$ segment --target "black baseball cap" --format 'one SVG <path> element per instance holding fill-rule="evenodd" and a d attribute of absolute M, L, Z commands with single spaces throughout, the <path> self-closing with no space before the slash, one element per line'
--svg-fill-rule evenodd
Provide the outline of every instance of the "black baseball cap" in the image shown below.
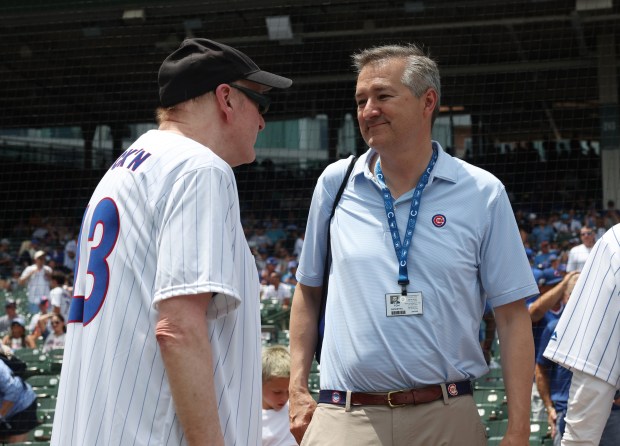
<path fill-rule="evenodd" d="M 165 107 L 169 107 L 216 89 L 220 84 L 227 83 L 242 79 L 246 79 L 269 87 L 283 89 L 291 86 L 292 80 L 260 69 L 247 55 L 229 46 L 210 40 L 202 38 L 185 39 L 179 48 L 167 57 L 161 65 L 158 76 L 160 102 Z"/>

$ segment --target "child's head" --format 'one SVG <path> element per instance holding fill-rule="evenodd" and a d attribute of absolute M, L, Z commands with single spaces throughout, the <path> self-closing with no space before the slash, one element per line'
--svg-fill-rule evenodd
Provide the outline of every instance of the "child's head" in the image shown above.
<path fill-rule="evenodd" d="M 64 285 L 65 281 L 65 274 L 60 271 L 55 270 L 52 274 L 51 276 L 51 280 L 50 281 L 53 288 L 57 287 L 61 287 Z"/>
<path fill-rule="evenodd" d="M 288 389 L 290 377 L 290 355 L 288 349 L 283 346 L 276 345 L 264 349 L 262 355 L 262 369 L 263 409 L 270 410 L 278 410 L 282 409 L 288 400 Z"/>

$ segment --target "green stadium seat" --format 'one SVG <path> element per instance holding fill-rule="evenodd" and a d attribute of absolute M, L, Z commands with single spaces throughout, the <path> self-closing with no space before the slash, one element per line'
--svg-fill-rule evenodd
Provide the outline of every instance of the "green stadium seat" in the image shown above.
<path fill-rule="evenodd" d="M 474 390 L 474 400 L 476 404 L 487 403 L 492 403 L 498 405 L 504 404 L 506 402 L 505 389 L 483 389 L 479 390 Z"/>
<path fill-rule="evenodd" d="M 38 398 L 37 401 L 37 411 L 42 410 L 55 410 L 57 401 L 57 400 L 58 399 L 49 397 L 47 398 Z"/>
<path fill-rule="evenodd" d="M 473 381 L 474 389 L 503 389 L 505 388 L 503 379 L 502 368 L 493 368 L 485 375 Z"/>
<path fill-rule="evenodd" d="M 508 422 L 507 418 L 502 420 L 492 420 L 486 423 L 486 427 L 487 437 L 490 439 L 496 437 L 503 437 L 507 429 Z"/>
<path fill-rule="evenodd" d="M 494 436 L 496 437 L 492 437 L 488 438 L 487 442 L 487 446 L 499 446 L 503 438 L 502 436 Z"/>
<path fill-rule="evenodd" d="M 308 385 L 309 389 L 311 393 L 316 393 L 318 394 L 320 390 L 320 377 L 319 373 L 311 373 L 309 374 Z"/>
<path fill-rule="evenodd" d="M 494 410 L 496 409 L 496 405 L 491 403 L 479 403 L 481 404 L 476 404 L 479 415 L 482 419 L 485 422 L 491 419 L 491 415 Z"/>
<path fill-rule="evenodd" d="M 35 392 L 39 398 L 50 397 L 54 397 L 57 395 L 59 383 L 59 376 L 55 375 L 34 375 L 27 378 L 26 380 L 32 387 Z"/>
<path fill-rule="evenodd" d="M 530 423 L 530 438 L 534 437 L 538 438 L 542 441 L 548 438 L 551 439 L 551 429 L 549 425 L 546 421 L 536 421 L 532 420 Z"/>
<path fill-rule="evenodd" d="M 43 424 L 36 427 L 36 428 L 29 432 L 28 437 L 29 441 L 47 441 L 51 440 L 52 424 Z"/>

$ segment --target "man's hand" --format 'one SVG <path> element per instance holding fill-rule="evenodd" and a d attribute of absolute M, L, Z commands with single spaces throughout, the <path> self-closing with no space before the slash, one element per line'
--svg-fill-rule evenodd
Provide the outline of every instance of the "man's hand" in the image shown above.
<path fill-rule="evenodd" d="M 556 411 L 554 407 L 550 407 L 546 410 L 548 410 L 548 423 L 551 429 L 551 439 L 555 438 L 557 427 L 556 428 L 557 415 Z"/>
<path fill-rule="evenodd" d="M 315 401 L 308 392 L 301 391 L 297 391 L 289 394 L 289 408 L 290 430 L 299 445 L 300 444 L 307 429 L 317 405 Z"/>

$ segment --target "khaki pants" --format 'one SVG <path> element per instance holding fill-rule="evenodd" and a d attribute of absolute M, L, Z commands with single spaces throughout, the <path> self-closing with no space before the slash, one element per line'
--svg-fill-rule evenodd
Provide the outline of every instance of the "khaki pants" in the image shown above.
<path fill-rule="evenodd" d="M 425 404 L 391 408 L 387 406 L 353 406 L 351 412 L 345 412 L 344 406 L 325 404 L 319 404 L 301 444 L 303 446 L 459 446 L 486 446 L 487 442 L 485 431 L 471 394 L 449 399 L 447 405 L 441 400 Z"/>

